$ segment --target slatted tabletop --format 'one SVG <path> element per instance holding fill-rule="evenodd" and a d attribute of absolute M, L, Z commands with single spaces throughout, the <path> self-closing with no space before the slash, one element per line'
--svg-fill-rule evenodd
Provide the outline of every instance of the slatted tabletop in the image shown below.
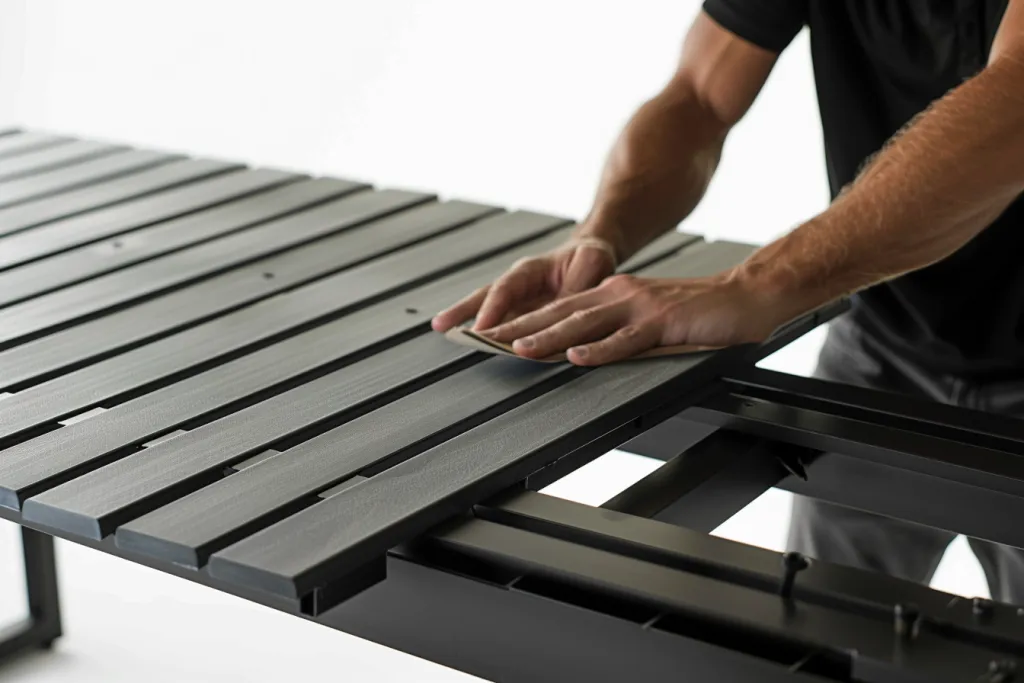
<path fill-rule="evenodd" d="M 559 245 L 574 227 L 570 219 L 319 177 L 41 133 L 14 131 L 0 138 L 0 505 L 9 515 L 73 539 L 112 541 L 122 552 L 154 563 L 201 570 L 216 580 L 288 599 L 322 599 L 378 580 L 387 552 L 504 489 L 558 468 L 568 457 L 593 458 L 698 396 L 724 370 L 768 352 L 761 347 L 626 363 L 591 370 L 495 357 L 454 345 L 429 329 L 434 312 L 494 278 L 517 259 Z M 623 265 L 623 270 L 656 277 L 712 274 L 743 259 L 752 247 L 672 232 Z"/>

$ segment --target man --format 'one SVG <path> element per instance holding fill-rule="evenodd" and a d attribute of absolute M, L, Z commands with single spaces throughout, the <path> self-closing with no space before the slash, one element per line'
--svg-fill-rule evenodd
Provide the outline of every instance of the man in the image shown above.
<path fill-rule="evenodd" d="M 623 359 L 654 346 L 680 344 L 719 345 L 761 341 L 783 323 L 836 298 L 852 295 L 853 310 L 832 325 L 815 374 L 821 378 L 925 396 L 978 409 L 1016 413 L 1024 406 L 1024 200 L 1017 199 L 1024 186 L 1024 0 L 707 0 L 685 39 L 677 71 L 663 89 L 634 114 L 610 153 L 591 212 L 563 248 L 518 263 L 500 278 L 437 316 L 433 327 L 442 331 L 475 317 L 474 328 L 512 345 L 522 356 L 539 357 L 565 350 L 574 364 L 595 365 Z M 621 262 L 656 237 L 676 227 L 697 205 L 712 177 L 729 130 L 746 113 L 781 52 L 805 25 L 809 28 L 833 203 L 829 208 L 726 272 L 700 279 L 647 279 L 611 274 Z M 952 534 L 799 498 L 795 500 L 789 545 L 812 556 L 928 583 Z M 995 598 L 1024 604 L 1024 552 L 972 540 Z"/>

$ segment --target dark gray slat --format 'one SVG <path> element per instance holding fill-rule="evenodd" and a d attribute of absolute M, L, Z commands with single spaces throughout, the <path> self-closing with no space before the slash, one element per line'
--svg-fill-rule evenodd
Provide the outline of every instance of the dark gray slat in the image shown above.
<path fill-rule="evenodd" d="M 358 476 L 354 476 L 321 493 L 317 494 L 319 498 L 328 498 L 338 494 L 357 484 L 367 480 L 367 477 Z"/>
<path fill-rule="evenodd" d="M 110 144 L 87 140 L 80 140 L 0 160 L 0 180 L 6 181 L 69 166 L 126 150 L 127 146 Z"/>
<path fill-rule="evenodd" d="M 0 417 L 0 438 L 6 438 L 88 407 L 230 353 L 311 320 L 315 313 L 326 314 L 330 309 L 304 310 L 303 306 L 289 306 L 289 298 L 252 313 L 242 311 L 94 364 L 19 392 Z M 510 247 L 515 241 L 532 238 L 556 225 L 558 220 L 532 214 L 513 214 L 486 219 L 419 246 L 410 257 L 400 253 L 367 264 L 316 286 L 325 292 L 317 305 L 344 306 L 360 302 L 359 283 L 382 272 L 401 272 L 423 278 L 454 259 L 471 257 L 481 249 Z M 349 248 L 345 258 L 320 241 L 292 257 L 291 273 L 299 277 L 311 278 L 324 268 L 336 269 L 425 236 L 483 215 L 488 208 L 470 204 L 451 203 L 443 205 L 427 205 L 357 229 L 362 240 L 347 239 L 338 245 Z M 641 253 L 641 257 L 679 247 L 695 238 L 679 233 Z M 122 316 L 100 319 L 122 342 L 131 329 Z M 144 329 L 152 331 L 152 320 L 168 320 L 167 310 L 146 315 L 141 309 L 133 309 Z M 240 291 L 251 297 L 250 283 L 254 277 L 242 281 L 233 273 L 231 281 L 245 285 Z M 277 269 L 274 283 L 288 284 L 287 272 Z M 204 301 L 218 296 L 208 281 Z M 399 266 L 409 258 L 416 258 L 416 266 Z M 492 241 L 488 231 L 500 234 L 498 241 Z M 284 307 L 284 317 L 271 313 Z M 305 289 L 296 291 L 291 298 L 301 297 Z M 335 291 L 349 292 L 347 299 Z M 195 306 L 189 303 L 188 310 L 194 314 Z M 464 235 L 471 230 L 472 240 Z"/>
<path fill-rule="evenodd" d="M 304 296 L 306 290 L 297 290 L 293 296 L 258 310 L 267 316 L 263 318 L 243 310 L 129 351 L 19 392 L 14 402 L 0 416 L 0 439 L 4 438 L 183 371 L 197 365 L 202 365 L 310 321 L 300 302 L 294 310 L 287 307 L 291 302 Z M 401 215 L 403 220 L 387 220 L 365 226 L 361 239 L 345 241 L 339 245 L 347 250 L 325 249 L 319 242 L 303 252 L 307 259 L 293 258 L 289 273 L 305 278 L 314 276 L 321 266 L 336 269 L 357 263 L 436 232 L 485 211 L 486 207 L 468 205 L 446 206 L 444 212 L 435 205 Z M 345 288 L 345 294 L 321 295 L 318 300 L 324 314 L 341 307 L 355 305 L 381 290 L 360 290 L 360 275 L 382 269 L 371 261 L 366 268 L 357 268 L 337 283 Z M 454 249 L 448 247 L 454 240 L 442 238 L 441 247 L 432 249 L 426 244 L 413 249 L 424 256 L 419 268 L 406 271 L 414 274 L 447 262 L 429 258 L 433 254 L 444 254 L 443 258 L 471 258 L 476 243 L 465 241 Z M 262 268 L 232 274 L 228 282 L 243 285 L 252 297 L 252 283 L 263 285 Z M 510 236 L 543 229 L 535 222 L 510 227 Z M 216 298 L 221 291 L 207 282 L 202 291 L 204 300 Z M 415 200 L 417 195 L 401 194 L 386 206 Z M 384 257 L 384 268 L 402 259 Z M 402 283 L 399 275 L 392 280 L 392 287 Z M 384 193 L 378 193 L 375 198 L 385 202 Z M 281 277 L 279 287 L 287 283 L 288 277 Z"/>
<path fill-rule="evenodd" d="M 0 137 L 0 158 L 6 158 L 26 153 L 38 149 L 50 147 L 71 142 L 71 138 L 63 136 L 37 132 L 22 132 L 18 131 Z"/>
<path fill-rule="evenodd" d="M 440 335 L 425 335 L 398 345 L 190 431 L 171 440 L 126 457 L 27 500 L 22 507 L 25 519 L 43 522 L 70 533 L 99 540 L 112 532 L 117 525 L 219 475 L 224 466 L 286 437 L 364 406 L 385 402 L 410 391 L 437 376 L 438 372 L 476 354 L 473 350 L 450 343 Z"/>
<path fill-rule="evenodd" d="M 0 238 L 0 258 L 4 255 L 5 245 L 20 244 L 22 249 L 18 262 L 33 260 L 154 224 L 158 222 L 186 215 L 196 210 L 212 206 L 252 191 L 249 175 L 255 171 L 236 171 L 193 181 L 182 186 L 178 185 L 166 189 L 72 217 L 32 230 L 15 241 L 13 237 Z M 29 239 L 30 236 L 42 236 L 37 239 Z"/>
<path fill-rule="evenodd" d="M 227 545 L 323 487 L 397 455 L 410 456 L 412 447 L 422 451 L 483 421 L 496 411 L 509 409 L 511 399 L 524 400 L 542 383 L 577 371 L 569 365 L 540 365 L 496 357 L 338 427 L 179 500 L 119 528 L 117 544 L 127 549 L 193 567 L 203 563 L 211 552 Z M 694 238 L 678 234 L 661 240 L 623 266 L 629 271 L 657 256 L 671 253 Z M 681 256 L 642 271 L 644 275 L 657 276 L 679 271 L 685 262 L 696 263 L 703 259 L 706 247 L 684 249 Z M 215 456 L 207 456 L 206 467 L 215 468 L 223 462 Z"/>
<path fill-rule="evenodd" d="M 261 169 L 238 175 L 235 191 L 241 198 L 236 199 L 229 195 L 228 202 L 119 236 L 108 242 L 80 247 L 10 270 L 0 272 L 0 306 L 5 306 L 168 253 L 246 227 L 279 217 L 299 209 L 364 187 L 344 180 L 322 179 L 294 182 L 300 177 L 280 171 Z"/>
<path fill-rule="evenodd" d="M 6 207 L 50 196 L 55 202 L 59 194 L 123 176 L 181 158 L 180 156 L 148 150 L 138 150 L 131 149 L 104 156 L 71 166 L 57 169 L 31 176 L 0 183 L 0 207 Z"/>
<path fill-rule="evenodd" d="M 182 159 L 121 178 L 117 178 L 62 194 L 59 198 L 44 198 L 0 210 L 0 242 L 0 268 L 5 268 L 61 250 L 58 242 L 54 241 L 54 235 L 67 234 L 69 228 L 62 224 L 46 226 L 44 224 L 81 214 L 182 184 L 241 168 L 239 164 L 205 159 Z M 36 230 L 27 231 L 35 226 L 45 226 Z"/>
<path fill-rule="evenodd" d="M 507 252 L 420 289 L 373 305 L 215 368 L 111 408 L 102 414 L 68 427 L 61 428 L 0 451 L 0 506 L 16 509 L 26 499 L 100 465 L 113 454 L 167 432 L 213 411 L 224 410 L 251 396 L 269 391 L 296 377 L 369 350 L 389 339 L 425 328 L 434 311 L 470 289 L 490 281 L 516 259 L 538 248 L 554 246 L 566 238 L 568 229 Z M 259 310 L 268 304 L 277 304 L 289 313 L 289 304 L 299 308 L 301 302 L 288 296 L 241 311 L 256 322 L 269 318 Z M 338 300 L 341 289 L 324 291 L 319 305 L 325 308 Z"/>
<path fill-rule="evenodd" d="M 254 466 L 280 453 L 281 451 L 273 449 L 266 449 L 239 462 L 233 463 L 230 465 L 230 469 L 234 471 L 240 471 L 246 468 Z"/>
<path fill-rule="evenodd" d="M 322 241 L 205 282 L 201 287 L 182 290 L 58 333 L 25 346 L 32 352 L 27 357 L 17 348 L 0 355 L 0 386 L 9 387 L 32 371 L 62 367 L 107 351 L 180 329 L 242 305 L 270 297 L 276 302 L 232 312 L 180 334 L 176 339 L 197 348 L 205 343 L 207 358 L 218 348 L 221 353 L 271 336 L 364 300 L 364 283 L 375 297 L 398 285 L 397 273 L 431 277 L 459 262 L 457 258 L 475 259 L 487 250 L 507 248 L 554 228 L 558 220 L 529 213 L 510 214 L 490 219 L 413 247 L 412 257 L 398 252 L 282 295 L 280 291 L 286 284 L 311 280 L 352 263 L 406 245 L 412 237 L 422 237 L 451 227 L 452 214 L 446 210 L 419 224 L 418 213 L 399 214 L 386 221 L 360 228 L 358 240 L 351 234 L 330 239 L 331 249 L 324 249 Z M 459 203 L 455 209 L 458 223 L 478 207 Z M 351 260 L 342 259 L 339 250 L 352 246 Z M 130 361 L 141 356 L 126 351 L 119 358 Z M 264 279 L 264 272 L 274 272 L 274 279 Z"/>
<path fill-rule="evenodd" d="M 557 459 L 669 401 L 683 401 L 729 365 L 750 355 L 747 349 L 738 347 L 720 352 L 613 365 L 595 369 L 441 445 L 398 464 L 346 492 L 308 508 L 211 556 L 209 565 L 212 576 L 254 588 L 295 598 L 303 595 L 332 578 L 347 573 L 486 496 L 494 494 Z M 709 275 L 740 261 L 751 253 L 751 247 L 720 242 L 710 245 L 696 263 L 688 260 L 677 276 Z"/>
<path fill-rule="evenodd" d="M 283 516 L 293 507 L 320 490 L 407 449 L 429 447 L 460 431 L 466 421 L 471 425 L 494 413 L 495 409 L 545 381 L 575 371 L 566 365 L 542 365 L 497 357 L 459 373 L 223 479 L 117 528 L 117 545 L 123 549 L 191 567 L 200 567 L 212 553 Z M 50 497 L 61 489 L 54 489 L 25 502 L 26 516 L 34 502 L 49 499 L 54 510 L 70 508 L 69 500 Z M 205 465 L 215 468 L 217 461 Z"/>
<path fill-rule="evenodd" d="M 314 207 L 273 220 L 131 268 L 114 272 L 75 286 L 21 302 L 0 311 L 0 343 L 7 343 L 144 298 L 174 289 L 264 258 L 259 277 L 264 277 L 274 265 L 267 259 L 275 254 L 430 200 L 430 195 L 397 191 L 361 192 L 335 199 Z M 203 296 L 216 298 L 218 289 L 230 281 L 242 279 L 254 298 L 268 291 L 267 284 L 253 279 L 248 271 L 236 272 L 214 281 L 205 282 Z M 282 282 L 275 284 L 277 289 L 287 286 Z M 293 254 L 291 261 L 304 260 Z M 296 281 L 301 281 L 303 273 L 296 276 Z M 309 249 L 310 253 L 317 254 L 318 249 Z M 226 229 L 234 224 L 225 222 Z"/>

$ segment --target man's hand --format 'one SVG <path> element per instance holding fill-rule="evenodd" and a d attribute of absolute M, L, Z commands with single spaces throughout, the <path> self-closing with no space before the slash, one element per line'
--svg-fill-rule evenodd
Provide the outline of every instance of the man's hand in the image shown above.
<path fill-rule="evenodd" d="M 474 329 L 479 330 L 490 328 L 507 320 L 536 310 L 556 300 L 593 288 L 615 271 L 617 258 L 614 249 L 608 242 L 594 238 L 579 238 L 547 254 L 520 260 L 495 282 L 478 290 L 436 316 L 432 324 L 435 331 L 444 332 L 475 317 Z"/>
<path fill-rule="evenodd" d="M 530 358 L 541 358 L 565 351 L 573 364 L 592 366 L 623 360 L 655 347 L 682 344 L 716 347 L 764 341 L 779 327 L 799 313 L 800 306 L 794 302 L 775 301 L 738 270 L 711 277 L 686 279 L 645 279 L 621 274 L 608 278 L 598 287 L 551 303 L 535 311 L 483 332 L 489 338 L 512 345 L 517 354 Z"/>

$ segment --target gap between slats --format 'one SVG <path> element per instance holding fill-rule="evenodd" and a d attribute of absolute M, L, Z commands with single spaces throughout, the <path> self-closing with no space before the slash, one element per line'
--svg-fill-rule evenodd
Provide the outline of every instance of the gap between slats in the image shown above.
<path fill-rule="evenodd" d="M 351 419 L 353 415 L 345 414 L 335 419 L 329 418 L 304 431 L 297 432 L 282 440 L 271 442 L 259 448 L 281 449 L 294 443 L 310 439 Z M 99 459 L 93 459 L 86 465 L 89 471 L 125 457 L 136 451 L 136 448 L 128 448 Z M 667 257 L 677 252 L 687 241 L 678 241 L 672 246 L 662 247 L 663 253 L 651 256 L 650 260 L 656 260 L 658 256 Z M 69 480 L 83 474 L 87 469 L 67 471 L 67 476 L 59 477 L 63 480 Z M 244 402 L 249 405 L 253 405 L 267 397 L 260 395 L 250 395 Z M 288 386 L 302 386 L 310 380 L 307 376 L 290 381 Z M 207 413 L 201 419 L 202 424 L 206 424 L 220 416 Z M 226 414 L 235 412 L 241 408 L 236 403 L 220 411 Z M 178 428 L 195 429 L 197 424 L 178 425 Z M 282 388 L 280 384 L 272 391 L 275 395 L 281 393 Z M 324 376 L 325 369 L 321 368 L 315 372 L 317 376 Z M 324 482 L 324 487 L 333 486 L 337 481 Z M 352 360 L 349 356 L 345 365 L 351 364 Z M 233 459 L 237 460 L 247 456 L 243 454 Z M 390 463 L 394 464 L 396 457 L 390 457 Z M 48 487 L 55 485 L 53 480 L 48 482 Z M 425 331 L 425 324 L 419 331 Z"/>

